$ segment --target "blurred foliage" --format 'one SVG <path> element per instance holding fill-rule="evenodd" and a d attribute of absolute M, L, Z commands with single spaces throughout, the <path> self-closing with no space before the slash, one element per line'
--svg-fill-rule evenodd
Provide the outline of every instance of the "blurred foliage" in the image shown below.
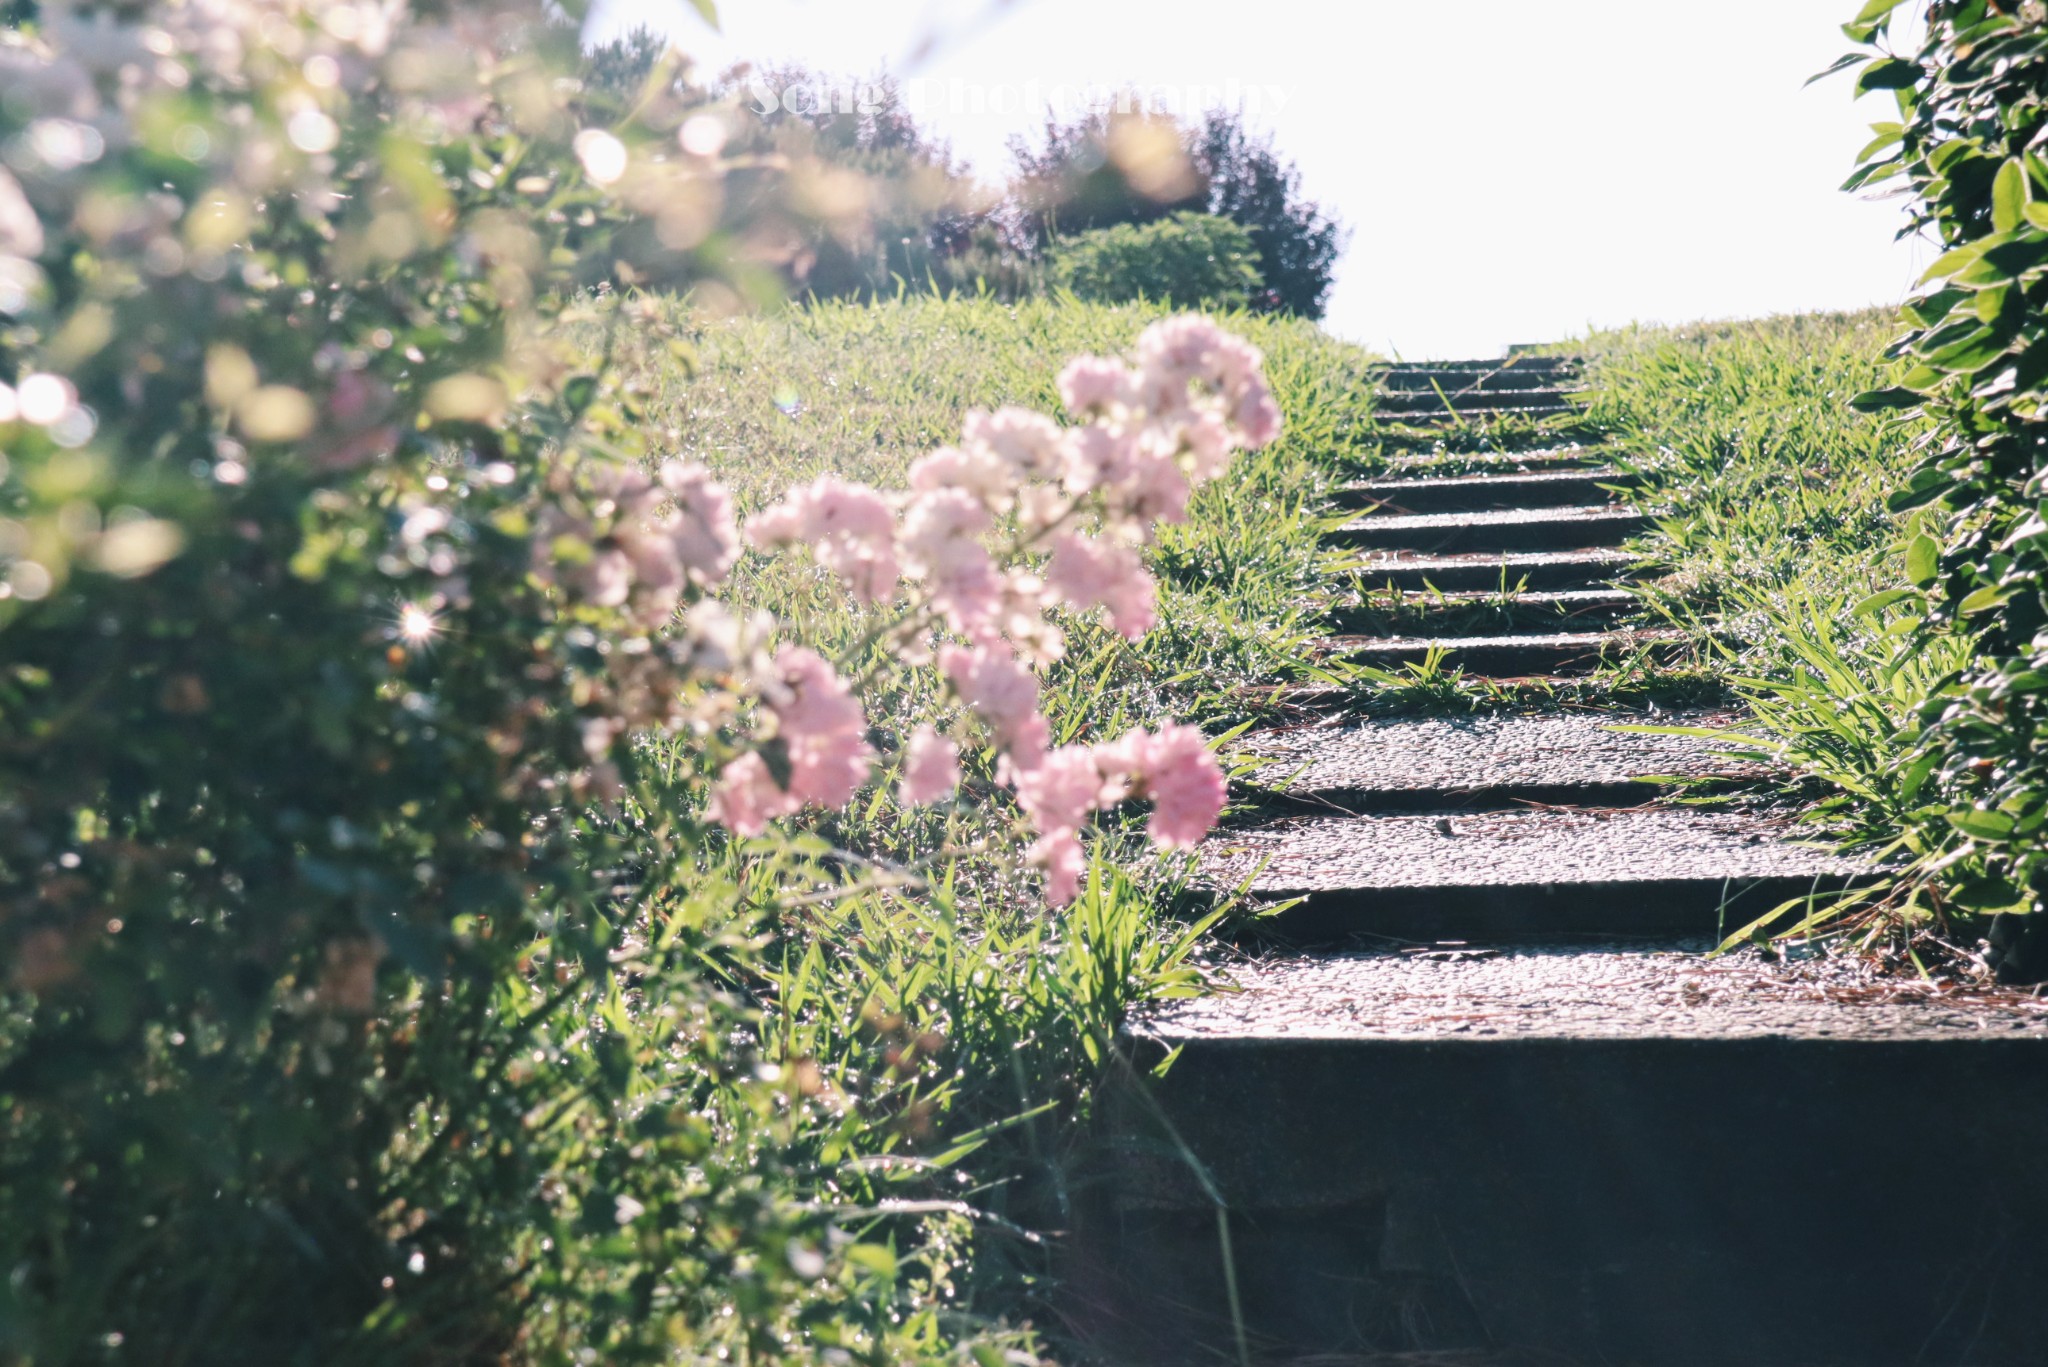
<path fill-rule="evenodd" d="M 1115 303 L 1143 299 L 1187 307 L 1244 308 L 1263 284 L 1257 254 L 1246 231 L 1228 219 L 1185 211 L 1144 225 L 1120 224 L 1058 239 L 1049 247 L 1048 273 L 1052 281 L 1085 300 Z"/>
<path fill-rule="evenodd" d="M 901 289 L 936 292 L 988 290 L 1004 298 L 1017 298 L 1036 286 L 1036 264 L 1011 245 L 1001 226 L 1001 194 L 977 183 L 946 146 L 921 127 L 907 106 L 900 83 L 884 72 L 858 79 L 826 75 L 793 63 L 726 71 L 700 89 L 695 72 L 680 67 L 671 75 L 672 88 L 685 99 L 701 103 L 724 91 L 725 144 L 731 151 L 792 158 L 807 169 L 793 187 L 801 198 L 835 212 L 804 236 L 802 249 L 788 262 L 786 283 L 792 291 L 827 298 L 886 298 Z M 666 55 L 666 41 L 643 28 L 585 52 L 585 83 L 626 98 L 641 88 Z"/>
<path fill-rule="evenodd" d="M 1131 1002 L 1195 989 L 1192 927 L 1159 915 L 1178 884 L 1112 826 L 1076 908 L 1054 920 L 1016 883 L 941 867 L 934 887 L 863 875 L 881 858 L 989 835 L 964 810 L 898 812 L 883 786 L 812 832 L 734 843 L 700 821 L 704 774 L 722 755 L 722 637 L 566 597 L 535 571 L 537 548 L 572 564 L 600 548 L 548 518 L 647 460 L 687 450 L 719 468 L 756 507 L 777 466 L 887 467 L 957 432 L 963 407 L 1049 393 L 1065 348 L 1127 344 L 1144 314 L 977 300 L 750 315 L 841 247 L 858 258 L 896 166 L 935 165 L 930 147 L 884 128 L 756 127 L 737 96 L 691 90 L 664 53 L 635 82 L 606 76 L 538 6 L 421 12 L 325 0 L 310 4 L 43 9 L 0 39 L 0 1201 L 0 1363 L 1030 1362 L 1036 1336 L 1016 1324 L 1056 1263 L 1034 1227 L 1059 1228 L 1090 1085 Z M 1159 549 L 1176 612 L 1157 657 L 1082 631 L 1048 701 L 1065 738 L 1140 717 L 1241 708 L 1232 689 L 1302 678 L 1316 538 L 1303 516 L 1351 428 L 1365 359 L 1304 329 L 1235 319 L 1269 344 L 1292 434 L 1213 491 Z M 862 627 L 839 595 L 787 564 L 738 581 L 818 641 L 854 650 Z M 902 686 L 900 714 L 931 707 L 930 682 Z"/>
<path fill-rule="evenodd" d="M 1870 0 L 1845 30 L 1865 48 L 1836 64 L 1856 71 L 1856 90 L 1891 92 L 1899 117 L 1877 125 L 1846 188 L 1882 187 L 1911 193 L 1913 231 L 1931 236 L 1944 250 L 1905 311 L 1909 329 L 1892 350 L 1902 365 L 1894 384 L 1862 396 L 1858 406 L 1926 415 L 1937 429 L 1891 505 L 1934 510 L 1933 522 L 1904 548 L 1905 576 L 1917 592 L 1895 609 L 1920 622 L 1929 638 L 1959 634 L 1976 642 L 1969 662 L 1925 704 L 1921 744 L 1909 763 L 1937 798 L 1928 820 L 1952 849 L 1943 859 L 1947 901 L 1971 913 L 2005 913 L 1993 928 L 1993 957 L 2004 977 L 2021 980 L 2048 978 L 2048 973 L 2048 643 L 2048 530 L 2041 497 L 2048 486 L 2048 164 L 2039 148 L 2048 124 L 2048 17 L 2039 1 L 1932 0 L 1915 51 L 1895 51 L 1891 35 L 1900 0 Z"/>
<path fill-rule="evenodd" d="M 1241 112 L 1215 108 L 1192 124 L 1142 111 L 1134 97 L 1130 104 L 1063 123 L 1049 119 L 1037 144 L 1019 137 L 1010 143 L 1016 174 L 1011 188 L 1012 212 L 1021 239 L 1043 245 L 1058 237 L 1126 223 L 1142 224 L 1186 212 L 1202 212 L 1230 219 L 1246 230 L 1260 259 L 1263 287 L 1250 301 L 1255 308 L 1320 319 L 1346 235 L 1343 225 L 1303 193 L 1299 170 L 1278 153 L 1271 138 L 1249 133 Z"/>

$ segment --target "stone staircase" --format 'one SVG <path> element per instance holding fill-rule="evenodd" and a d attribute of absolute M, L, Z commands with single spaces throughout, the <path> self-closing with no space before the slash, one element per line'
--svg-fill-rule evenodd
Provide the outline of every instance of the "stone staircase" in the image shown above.
<path fill-rule="evenodd" d="M 1856 961 L 1706 954 L 1722 936 L 1786 899 L 1851 885 L 1871 869 L 1797 839 L 1796 811 L 1768 797 L 1767 772 L 1695 738 L 1614 729 L 1625 722 L 1721 729 L 1741 722 L 1725 709 L 1496 712 L 1453 716 L 1351 717 L 1325 692 L 1312 720 L 1243 739 L 1261 757 L 1254 819 L 1218 833 L 1203 853 L 1208 879 L 1279 907 L 1226 970 L 1237 990 L 1146 1012 L 1125 1030 L 1126 1080 L 1106 1097 L 1101 1119 L 1115 1166 L 1077 1218 L 1071 1320 L 1114 1361 L 1612 1365 L 2018 1364 L 2048 1360 L 2048 1006 L 2014 993 L 1957 993 L 1883 977 Z M 1544 446 L 1540 418 L 1570 413 L 1574 362 L 1525 358 L 1388 369 L 1378 411 L 1400 424 L 1502 424 L 1529 448 L 1458 459 L 1454 474 L 1417 459 L 1340 494 L 1360 515 L 1333 536 L 1358 555 L 1360 594 L 1333 609 L 1329 654 L 1384 669 L 1431 660 L 1496 680 L 1583 678 L 1620 653 L 1679 649 L 1679 634 L 1626 626 L 1636 559 L 1622 544 L 1650 525 L 1598 448 Z M 1673 783 L 1731 795 L 1710 810 L 1672 800 Z"/>

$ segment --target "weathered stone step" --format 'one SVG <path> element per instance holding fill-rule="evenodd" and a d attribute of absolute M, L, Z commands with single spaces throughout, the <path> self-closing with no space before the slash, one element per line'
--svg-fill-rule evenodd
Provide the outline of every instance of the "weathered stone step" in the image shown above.
<path fill-rule="evenodd" d="M 1357 571 L 1367 583 L 1406 592 L 1453 591 L 1541 591 L 1580 588 L 1608 583 L 1623 576 L 1640 561 L 1626 552 L 1605 547 L 1559 552 L 1470 552 L 1448 555 L 1391 552 L 1364 557 Z"/>
<path fill-rule="evenodd" d="M 1334 492 L 1333 501 L 1338 507 L 1371 509 L 1387 515 L 1420 515 L 1597 505 L 1613 500 L 1613 487 L 1631 483 L 1633 478 L 1620 470 L 1595 468 L 1555 470 L 1526 473 L 1466 475 L 1377 480 L 1346 485 Z"/>
<path fill-rule="evenodd" d="M 1768 1367 L 2016 1367 L 2048 1361 L 2048 1169 L 2019 1155 L 2048 1131 L 2048 1004 L 2009 990 L 1949 991 L 1886 980 L 1841 962 L 1773 964 L 1746 953 L 1715 960 L 1635 946 L 1583 944 L 1281 960 L 1229 970 L 1243 990 L 1139 1013 L 1123 1038 L 1129 1066 L 1103 1101 L 1103 1129 L 1119 1156 L 1079 1234 L 1093 1302 L 1114 1308 L 1116 1338 L 1151 1350 L 1135 1360 L 1187 1363 L 1234 1345 L 1215 1199 L 1229 1211 L 1235 1296 L 1248 1335 L 1280 1360 L 1326 1352 L 1335 1360 L 1468 1361 L 1455 1351 L 1515 1346 L 1506 1362 Z M 1172 1049 L 1181 1053 L 1161 1080 L 1146 1071 Z M 1915 1180 L 1913 1155 L 1940 1155 Z"/>
<path fill-rule="evenodd" d="M 1376 376 L 1381 394 L 1406 393 L 1432 393 L 1439 386 L 1447 392 L 1459 391 L 1501 393 L 1560 387 L 1577 379 L 1577 372 L 1569 367 L 1492 362 L 1453 367 L 1418 365 L 1393 366 Z"/>
<path fill-rule="evenodd" d="M 1383 372 L 1404 371 L 1428 374 L 1459 375 L 1494 372 L 1559 373 L 1578 374 L 1582 364 L 1578 357 L 1549 355 L 1536 356 L 1525 355 L 1512 357 L 1404 362 L 1393 362 Z"/>
<path fill-rule="evenodd" d="M 1482 636 L 1402 637 L 1342 636 L 1326 639 L 1325 648 L 1351 662 L 1384 670 L 1427 662 L 1434 653 L 1444 669 L 1461 669 L 1467 674 L 1503 678 L 1534 676 L 1573 677 L 1594 673 L 1604 661 L 1646 650 L 1656 663 L 1666 663 L 1692 639 L 1682 630 L 1656 628 L 1569 632 L 1527 632 Z"/>
<path fill-rule="evenodd" d="M 1239 749 L 1266 760 L 1252 782 L 1294 801 L 1356 812 L 1380 812 L 1511 807 L 1535 803 L 1554 806 L 1631 805 L 1653 800 L 1662 789 L 1653 780 L 1758 780 L 1774 772 L 1753 760 L 1729 757 L 1726 745 L 1694 737 L 1619 730 L 1626 723 L 1728 731 L 1743 720 L 1738 711 L 1698 709 L 1655 713 L 1546 713 L 1445 718 L 1382 719 L 1318 724 L 1251 733 L 1238 742 Z"/>
<path fill-rule="evenodd" d="M 1412 415 L 1437 416 L 1452 410 L 1459 413 L 1478 412 L 1563 411 L 1571 407 L 1570 396 L 1579 392 L 1558 387 L 1500 390 L 1472 387 L 1456 387 L 1446 384 L 1440 390 L 1426 387 L 1413 390 L 1383 390 L 1375 396 L 1374 409 L 1378 415 L 1404 418 Z"/>
<path fill-rule="evenodd" d="M 1623 589 L 1583 589 L 1505 594 L 1497 589 L 1381 594 L 1338 602 L 1326 616 L 1336 630 L 1354 633 L 1382 633 L 1397 626 L 1438 627 L 1440 634 L 1452 634 L 1452 630 L 1470 631 L 1482 625 L 1500 629 L 1567 623 L 1579 626 L 1610 623 L 1642 606 L 1635 595 Z"/>
<path fill-rule="evenodd" d="M 1360 934 L 1435 939 L 1560 934 L 1698 934 L 1738 928 L 1786 898 L 1850 884 L 1870 874 L 1869 865 L 1803 844 L 1790 815 L 1651 808 L 1638 810 L 1539 810 L 1442 816 L 1406 815 L 1298 818 L 1219 834 L 1202 847 L 1203 877 L 1217 887 L 1235 887 L 1249 877 L 1253 894 L 1275 900 L 1305 898 L 1275 924 L 1280 933 L 1318 942 Z"/>
<path fill-rule="evenodd" d="M 1651 516 L 1633 509 L 1608 506 L 1520 509 L 1489 512 L 1413 515 L 1371 514 L 1340 527 L 1330 538 L 1333 544 L 1379 550 L 1405 550 L 1443 554 L 1513 551 L 1553 551 L 1615 546 L 1654 525 Z"/>
<path fill-rule="evenodd" d="M 1402 410 L 1379 409 L 1378 416 L 1386 424 L 1430 427 L 1458 423 L 1480 423 L 1505 419 L 1536 420 L 1572 415 L 1582 411 L 1575 404 L 1553 400 L 1545 403 L 1524 405 L 1488 403 L 1459 404 L 1448 410 L 1440 402 L 1433 407 Z"/>
<path fill-rule="evenodd" d="M 1478 451 L 1408 451 L 1392 456 L 1387 462 L 1387 477 L 1420 477 L 1462 473 L 1534 472 L 1565 469 L 1591 468 L 1603 465 L 1608 455 L 1605 447 L 1567 444 L 1547 447 Z"/>

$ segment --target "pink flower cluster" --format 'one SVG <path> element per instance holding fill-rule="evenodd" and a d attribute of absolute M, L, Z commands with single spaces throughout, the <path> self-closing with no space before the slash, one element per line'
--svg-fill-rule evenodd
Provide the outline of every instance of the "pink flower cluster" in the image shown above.
<path fill-rule="evenodd" d="M 934 450 L 911 466 L 908 491 L 894 496 L 828 474 L 749 519 L 745 535 L 761 549 L 803 546 L 865 606 L 902 602 L 903 614 L 889 641 L 904 660 L 935 659 L 955 699 L 984 724 L 1000 756 L 998 774 L 1014 791 L 1037 836 L 1029 855 L 1045 872 L 1049 899 L 1062 904 L 1077 895 L 1082 859 L 1078 832 L 1090 814 L 1133 796 L 1152 798 L 1151 837 L 1166 849 L 1193 844 L 1213 825 L 1224 800 L 1224 777 L 1197 730 L 1180 726 L 1131 733 L 1108 745 L 1051 747 L 1035 669 L 1059 657 L 1065 641 L 1048 612 L 1102 613 L 1113 630 L 1135 640 L 1156 621 L 1156 587 L 1142 560 L 1161 523 L 1184 521 L 1192 491 L 1223 472 L 1233 451 L 1273 441 L 1282 426 L 1257 348 L 1193 314 L 1153 324 L 1140 336 L 1131 362 L 1087 357 L 1068 364 L 1057 382 L 1071 425 L 1016 407 L 968 414 L 959 444 Z M 711 816 L 742 835 L 806 804 L 840 805 L 865 778 L 873 758 L 859 704 L 823 661 L 806 651 L 782 652 L 773 689 L 763 690 L 768 721 L 755 746 L 722 773 Z M 958 746 L 929 728 L 919 728 L 904 746 L 900 795 L 907 804 L 943 800 L 959 783 Z"/>
<path fill-rule="evenodd" d="M 563 582 L 575 597 L 594 606 L 623 608 L 642 627 L 652 629 L 666 624 L 678 608 L 685 585 L 712 587 L 723 581 L 739 554 L 739 532 L 730 495 L 702 466 L 669 461 L 653 476 L 634 466 L 600 465 L 586 477 L 583 487 L 552 504 L 544 514 L 534 542 L 535 572 L 546 582 Z"/>
<path fill-rule="evenodd" d="M 1011 756 L 1011 783 L 1038 836 L 1026 856 L 1045 870 L 1048 900 L 1059 905 L 1077 896 L 1083 859 L 1078 830 L 1090 815 L 1133 797 L 1151 796 L 1156 803 L 1147 831 L 1160 848 L 1187 848 L 1197 843 L 1211 828 L 1223 808 L 1227 784 L 1200 731 L 1172 723 L 1153 732 L 1135 729 L 1116 741 L 1090 746 L 1070 745 L 1028 756 L 1032 767 L 1017 770 Z"/>
<path fill-rule="evenodd" d="M 806 805 L 843 807 L 868 775 L 876 754 L 866 741 L 867 723 L 861 706 L 827 662 L 806 647 L 785 646 L 776 654 L 772 674 L 761 682 L 762 699 L 773 729 L 757 745 L 724 768 L 707 813 L 711 819 L 744 836 L 760 835 L 769 820 L 794 813 Z"/>

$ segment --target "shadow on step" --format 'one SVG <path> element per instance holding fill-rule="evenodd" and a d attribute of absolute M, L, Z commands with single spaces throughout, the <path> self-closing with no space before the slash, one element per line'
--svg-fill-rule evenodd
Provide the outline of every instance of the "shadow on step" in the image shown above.
<path fill-rule="evenodd" d="M 2037 1153 L 2048 1132 L 2048 1089 L 2039 1085 L 2040 1048 L 2015 1041 L 1552 1040 L 1452 1041 L 1366 1043 L 1305 1040 L 1274 1047 L 1193 1040 L 1165 1078 L 1116 1087 L 1101 1115 L 1120 1162 L 1075 1235 L 1068 1320 L 1114 1362 L 1239 1362 L 1274 1363 L 1600 1364 L 1605 1367 L 2018 1367 L 2048 1361 L 2048 1183 Z M 1157 1042 L 1129 1041 L 1135 1080 L 1159 1055 Z M 1226 1238 L 1214 1198 L 1229 1206 Z"/>

